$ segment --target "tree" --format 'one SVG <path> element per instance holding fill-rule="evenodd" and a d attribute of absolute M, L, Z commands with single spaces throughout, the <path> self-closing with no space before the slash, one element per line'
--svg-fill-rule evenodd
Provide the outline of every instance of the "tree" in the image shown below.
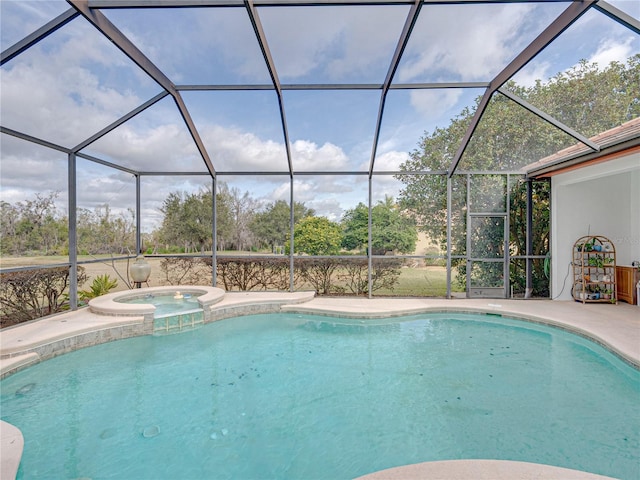
<path fill-rule="evenodd" d="M 50 192 L 46 194 L 36 194 L 34 198 L 12 205 L 7 202 L 0 202 L 0 224 L 1 250 L 3 254 L 17 255 L 34 254 L 53 255 L 65 253 L 68 235 L 67 217 L 59 214 L 55 205 L 55 201 L 60 192 Z"/>
<path fill-rule="evenodd" d="M 226 250 L 231 248 L 233 242 L 234 230 L 234 224 L 231 209 L 231 198 L 229 190 L 226 184 L 221 182 L 219 186 L 219 191 L 216 196 L 216 214 L 217 250 Z"/>
<path fill-rule="evenodd" d="M 387 196 L 384 201 L 379 201 L 372 209 L 372 253 L 376 255 L 383 255 L 387 252 L 412 253 L 415 249 L 417 241 L 417 230 L 415 224 L 415 220 L 407 215 L 403 214 L 392 198 Z M 368 243 L 368 208 L 363 203 L 359 203 L 355 208 L 345 212 L 342 221 L 344 231 L 342 245 L 345 249 L 352 250 L 367 247 Z"/>
<path fill-rule="evenodd" d="M 109 205 L 105 204 L 97 207 L 93 210 L 78 208 L 76 225 L 78 252 L 82 254 L 108 254 L 112 253 L 123 254 L 135 251 L 135 212 L 130 209 L 117 215 L 113 214 Z"/>
<path fill-rule="evenodd" d="M 271 247 L 271 250 L 276 246 L 284 244 L 290 233 L 290 211 L 289 204 L 281 199 L 269 205 L 265 210 L 254 215 L 250 228 L 259 247 Z M 305 217 L 314 216 L 314 210 L 306 207 L 303 203 L 298 202 L 294 202 L 294 225 Z"/>
<path fill-rule="evenodd" d="M 198 193 L 177 192 L 170 193 L 164 201 L 161 210 L 164 215 L 162 224 L 156 236 L 167 248 L 178 247 L 184 252 L 195 251 L 203 252 L 212 248 L 213 216 L 212 193 L 211 188 L 202 188 Z M 221 182 L 216 198 L 216 211 L 217 243 L 218 249 L 223 250 L 233 248 L 240 250 L 250 249 L 253 245 L 253 239 L 249 227 L 256 208 L 256 202 L 246 191 L 243 195 L 237 188 L 229 188 L 226 184 Z"/>
<path fill-rule="evenodd" d="M 605 69 L 599 69 L 597 65 L 583 62 L 568 71 L 560 73 L 546 83 L 539 81 L 533 86 L 525 87 L 509 82 L 504 87 L 588 137 L 640 116 L 640 55 L 634 55 L 624 64 L 614 62 Z M 461 167 L 469 171 L 498 170 L 514 170 L 575 143 L 574 139 L 541 120 L 501 94 L 496 94 L 485 111 L 462 158 Z M 417 148 L 400 168 L 405 172 L 396 177 L 405 185 L 399 195 L 399 203 L 402 209 L 411 212 L 420 227 L 432 238 L 440 241 L 442 247 L 446 247 L 447 179 L 445 175 L 411 175 L 412 171 L 434 171 L 448 168 L 474 114 L 473 109 L 465 108 L 452 119 L 449 127 L 436 129 L 430 134 L 425 132 Z M 452 226 L 452 253 L 465 255 L 466 251 L 466 229 L 467 197 L 466 176 L 455 175 L 451 178 Z M 548 252 L 548 189 L 543 183 L 535 187 L 538 195 L 535 202 L 533 239 L 542 239 L 535 242 L 532 254 L 543 255 Z M 510 250 L 522 253 L 526 252 L 525 215 L 511 214 Z M 511 192 L 512 207 L 522 207 L 526 190 L 520 185 L 515 185 Z M 537 276 L 541 277 L 542 265 L 540 261 L 536 264 Z M 464 274 L 464 267 L 459 270 L 459 274 Z"/>
<path fill-rule="evenodd" d="M 340 225 L 331 221 L 325 217 L 305 217 L 295 225 L 294 232 L 294 249 L 295 253 L 305 253 L 309 255 L 335 255 L 339 253 L 342 240 L 342 231 Z M 290 244 L 288 240 L 285 245 L 285 250 L 288 254 L 290 248 Z"/>
<path fill-rule="evenodd" d="M 184 240 L 181 226 L 182 206 L 183 201 L 181 192 L 171 192 L 165 199 L 160 210 L 163 214 L 163 219 L 157 235 L 159 240 L 166 248 L 170 245 L 181 245 Z"/>
<path fill-rule="evenodd" d="M 212 204 L 212 193 L 210 188 L 203 188 L 198 193 L 176 192 L 171 192 L 164 201 L 161 210 L 164 215 L 162 224 L 159 230 L 159 237 L 162 243 L 167 247 L 173 246 L 178 247 L 185 252 L 196 250 L 203 252 L 212 247 L 212 219 L 213 215 Z"/>
<path fill-rule="evenodd" d="M 249 192 L 241 193 L 239 189 L 234 187 L 230 188 L 225 182 L 220 182 L 219 187 L 219 191 L 216 198 L 217 202 L 217 241 L 219 250 L 226 250 L 230 249 L 241 250 L 249 250 L 253 245 L 253 235 L 250 229 L 250 225 L 257 207 L 257 203 L 254 198 L 250 196 Z"/>
<path fill-rule="evenodd" d="M 161 241 L 165 244 L 165 248 L 178 247 L 184 252 L 188 252 L 199 247 L 202 252 L 206 243 L 211 244 L 212 233 L 212 208 L 206 209 L 207 190 L 202 190 L 194 195 L 186 192 L 171 192 L 164 201 L 161 210 L 164 214 L 163 221 L 158 235 Z"/>
<path fill-rule="evenodd" d="M 235 188 L 228 189 L 229 209 L 233 224 L 233 244 L 236 250 L 249 250 L 253 243 L 253 236 L 250 227 L 258 203 L 246 191 L 241 195 L 239 188 Z"/>
<path fill-rule="evenodd" d="M 196 194 L 188 194 L 185 198 L 182 207 L 182 216 L 181 220 L 183 225 L 185 238 L 191 247 L 198 250 L 202 253 L 212 248 L 213 228 L 212 211 L 212 194 L 211 190 L 207 188 Z"/>
<path fill-rule="evenodd" d="M 16 255 L 19 249 L 17 245 L 17 226 L 20 218 L 20 214 L 17 208 L 9 203 L 4 201 L 0 201 L 0 239 L 2 240 L 0 243 L 0 252 L 5 255 Z"/>

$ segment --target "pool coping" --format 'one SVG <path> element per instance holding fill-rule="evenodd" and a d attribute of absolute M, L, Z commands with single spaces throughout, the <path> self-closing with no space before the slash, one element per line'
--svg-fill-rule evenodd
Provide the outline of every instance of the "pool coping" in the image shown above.
<path fill-rule="evenodd" d="M 427 313 L 449 312 L 480 313 L 498 315 L 553 326 L 587 338 L 603 346 L 634 367 L 640 368 L 640 310 L 635 306 L 620 303 L 616 305 L 585 304 L 569 301 L 533 300 L 442 299 L 334 297 L 315 297 L 314 292 L 226 292 L 221 295 L 218 288 L 213 292 L 209 322 L 246 314 L 285 312 L 347 317 L 367 320 Z M 154 317 L 145 312 L 141 315 L 124 314 L 117 309 L 109 314 L 96 313 L 84 308 L 77 311 L 60 314 L 4 329 L 0 333 L 0 378 L 49 358 L 81 348 L 124 338 L 150 334 L 148 319 Z M 496 460 L 466 460 L 446 462 L 430 462 L 377 472 L 360 478 L 366 480 L 413 478 L 439 478 L 434 468 L 444 468 L 446 479 L 459 469 L 471 468 L 472 476 L 454 476 L 458 478 L 513 478 L 515 472 L 523 472 L 517 478 L 532 478 L 550 479 L 558 477 L 557 467 Z M 1 466 L 2 478 L 15 478 L 23 451 L 22 433 L 13 426 L 4 421 L 0 426 Z M 577 471 L 578 476 L 566 478 L 608 478 Z M 189 287 L 165 287 L 170 291 L 189 291 Z M 113 309 L 113 305 L 107 302 L 106 309 Z M 113 303 L 113 298 L 102 299 Z M 498 477 L 493 474 L 504 471 Z"/>
<path fill-rule="evenodd" d="M 565 468 L 533 463 L 503 460 L 479 459 L 457 460 L 426 462 L 387 469 L 358 477 L 353 480 L 393 480 L 426 479 L 484 480 L 511 480 L 515 479 L 522 480 L 615 480 L 610 477 Z"/>
<path fill-rule="evenodd" d="M 183 295 L 186 294 L 200 294 L 197 299 L 199 304 L 204 310 L 208 310 L 214 305 L 222 301 L 225 296 L 225 290 L 216 287 L 195 285 L 197 286 L 163 286 L 137 289 L 122 291 L 111 293 L 94 298 L 89 301 L 89 309 L 94 313 L 102 315 L 113 315 L 117 316 L 136 315 L 146 315 L 153 314 L 157 308 L 153 305 L 149 304 L 135 304 L 122 302 L 123 299 L 133 299 L 144 298 L 148 295 L 164 295 L 178 292 Z"/>

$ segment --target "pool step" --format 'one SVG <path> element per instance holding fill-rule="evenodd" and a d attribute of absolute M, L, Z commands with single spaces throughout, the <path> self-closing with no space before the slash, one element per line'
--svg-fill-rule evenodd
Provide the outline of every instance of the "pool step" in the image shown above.
<path fill-rule="evenodd" d="M 204 313 L 202 309 L 199 309 L 186 312 L 158 317 L 154 318 L 154 328 L 153 333 L 156 335 L 179 333 L 186 330 L 190 330 L 202 326 L 204 323 Z"/>

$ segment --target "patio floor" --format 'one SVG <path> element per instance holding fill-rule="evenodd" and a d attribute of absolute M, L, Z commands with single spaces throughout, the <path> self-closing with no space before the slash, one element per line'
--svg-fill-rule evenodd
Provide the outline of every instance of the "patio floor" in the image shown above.
<path fill-rule="evenodd" d="M 571 301 L 484 299 L 429 299 L 314 297 L 313 292 L 280 293 L 260 292 L 229 292 L 216 307 L 222 309 L 237 309 L 237 314 L 252 313 L 252 306 L 269 304 L 282 311 L 330 315 L 341 314 L 362 319 L 418 313 L 447 311 L 492 313 L 556 326 L 589 338 L 604 346 L 634 366 L 640 369 L 640 307 L 623 303 L 613 304 L 583 304 Z M 0 334 L 0 373 L 4 376 L 16 370 L 38 362 L 41 358 L 35 350 L 56 343 L 68 343 L 69 339 L 91 332 L 118 329 L 138 325 L 142 322 L 142 317 L 105 316 L 93 314 L 87 308 L 4 329 Z M 556 467 L 490 460 L 465 461 L 434 462 L 403 467 L 361 477 L 370 480 L 409 478 L 509 478 L 532 479 L 572 478 L 605 478 L 572 471 L 561 472 Z M 2 454 L 0 478 L 15 478 L 23 447 L 22 437 L 9 425 L 2 422 L 0 435 Z"/>

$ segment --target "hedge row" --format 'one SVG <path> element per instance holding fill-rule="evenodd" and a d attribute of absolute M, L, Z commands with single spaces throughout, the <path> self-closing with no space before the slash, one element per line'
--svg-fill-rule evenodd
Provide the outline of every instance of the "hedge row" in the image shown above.
<path fill-rule="evenodd" d="M 294 287 L 298 289 L 311 288 L 321 295 L 334 294 L 343 294 L 362 295 L 368 293 L 368 260 L 364 258 L 328 258 L 294 257 Z M 288 290 L 290 283 L 290 262 L 288 257 L 242 257 L 222 256 L 217 258 L 217 284 L 228 291 L 245 291 Z M 160 264 L 167 283 L 172 285 L 187 284 L 211 284 L 212 258 L 164 258 Z M 372 259 L 372 289 L 376 291 L 382 288 L 393 290 L 398 280 L 402 263 L 400 259 L 377 259 Z"/>
<path fill-rule="evenodd" d="M 57 267 L 1 273 L 0 278 L 0 325 L 3 327 L 56 313 L 68 308 L 68 296 L 66 292 L 69 284 L 69 267 Z M 87 278 L 83 267 L 78 267 L 78 284 L 82 285 Z"/>

